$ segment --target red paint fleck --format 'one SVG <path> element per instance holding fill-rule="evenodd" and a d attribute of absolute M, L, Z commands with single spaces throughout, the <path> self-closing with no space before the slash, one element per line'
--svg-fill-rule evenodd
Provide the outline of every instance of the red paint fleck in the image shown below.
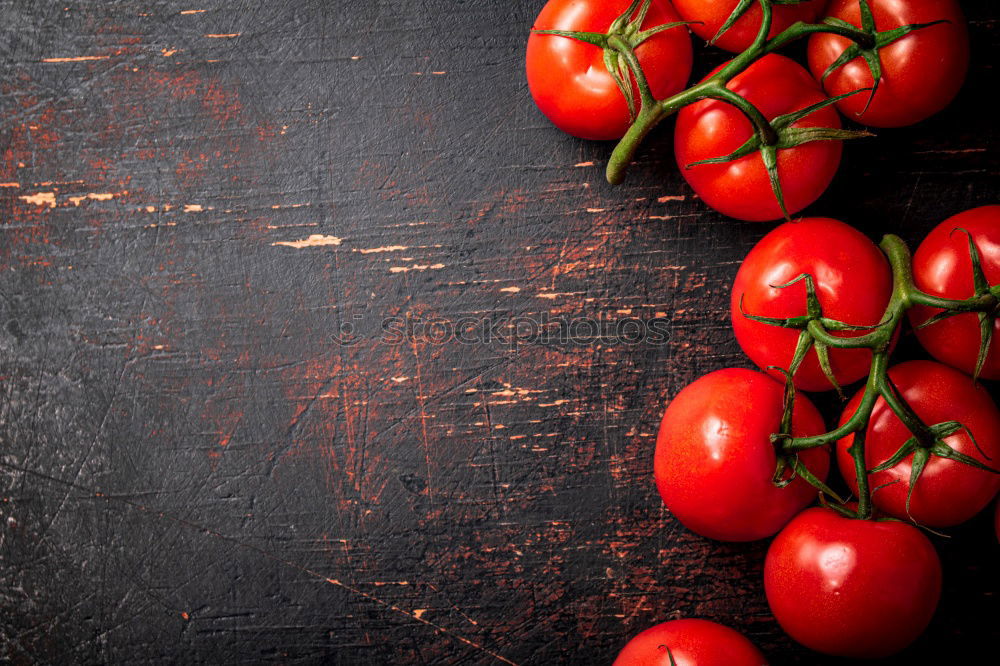
<path fill-rule="evenodd" d="M 278 128 L 276 124 L 272 123 L 257 125 L 256 132 L 259 141 L 264 142 L 277 137 L 278 133 Z"/>
<path fill-rule="evenodd" d="M 175 173 L 178 178 L 179 183 L 186 188 L 196 188 L 200 185 L 209 166 L 209 160 L 204 154 L 200 154 L 193 156 L 185 152 L 180 158 L 180 160 L 175 169 Z"/>
<path fill-rule="evenodd" d="M 209 82 L 202 93 L 202 106 L 211 116 L 221 124 L 227 124 L 239 117 L 243 110 L 242 104 L 239 99 L 233 92 L 225 90 L 222 86 L 215 82 Z"/>
<path fill-rule="evenodd" d="M 25 183 L 21 190 L 26 193 L 14 199 L 8 213 L 0 219 L 4 242 L 0 244 L 0 267 L 13 263 L 24 266 L 46 266 L 50 263 L 46 256 L 38 255 L 50 241 L 49 224 L 51 205 L 38 205 L 38 202 L 53 201 L 60 188 L 51 184 L 45 186 L 45 193 Z M 18 183 L 23 180 L 18 171 L 34 161 L 37 155 L 45 155 L 55 150 L 62 137 L 57 129 L 65 122 L 55 108 L 50 106 L 43 109 L 29 121 L 16 124 L 12 127 L 6 147 L 0 155 L 0 181 Z M 26 96 L 21 101 L 22 106 L 30 108 L 38 102 L 34 97 Z"/>

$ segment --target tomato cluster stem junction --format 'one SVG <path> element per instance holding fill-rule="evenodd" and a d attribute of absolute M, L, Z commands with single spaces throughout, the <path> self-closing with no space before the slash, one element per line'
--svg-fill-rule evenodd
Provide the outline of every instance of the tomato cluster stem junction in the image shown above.
<path fill-rule="evenodd" d="M 853 415 L 839 427 L 818 436 L 792 437 L 786 427 L 771 437 L 781 453 L 789 454 L 820 446 L 833 447 L 838 440 L 853 435 L 853 442 L 848 450 L 854 461 L 858 490 L 857 517 L 866 519 L 872 516 L 871 489 L 867 475 L 891 468 L 912 454 L 909 494 L 932 456 L 944 457 L 993 473 L 1000 472 L 967 455 L 955 450 L 944 441 L 948 437 L 964 429 L 974 441 L 974 435 L 957 420 L 928 425 L 918 416 L 893 383 L 888 373 L 889 355 L 907 310 L 916 305 L 938 308 L 943 311 L 930 320 L 931 324 L 957 314 L 978 313 L 989 322 L 990 333 L 998 310 L 1000 285 L 990 286 L 985 281 L 975 243 L 969 238 L 977 294 L 965 300 L 944 299 L 921 291 L 914 283 L 911 254 L 904 241 L 896 235 L 886 235 L 879 244 L 890 264 L 893 280 L 892 293 L 881 321 L 865 333 L 852 337 L 835 336 L 830 330 L 857 330 L 861 328 L 830 321 L 823 317 L 814 293 L 811 276 L 802 275 L 789 285 L 804 279 L 807 284 L 807 315 L 781 321 L 743 314 L 764 324 L 802 330 L 800 341 L 786 377 L 786 385 L 790 386 L 795 371 L 810 347 L 803 339 L 820 348 L 856 349 L 866 348 L 872 351 L 871 366 L 859 405 Z M 912 435 L 890 459 L 868 470 L 865 454 L 865 436 L 876 402 L 881 397 Z M 980 359 L 985 358 L 991 341 L 990 334 L 984 333 L 981 338 Z M 830 494 L 826 487 L 803 477 L 824 493 Z M 784 423 L 790 417 L 792 405 L 786 403 Z"/>
<path fill-rule="evenodd" d="M 789 220 L 778 172 L 778 150 L 807 143 L 870 136 L 868 132 L 826 127 L 793 127 L 799 119 L 852 95 L 868 91 L 870 104 L 883 77 L 879 51 L 910 33 L 943 21 L 906 25 L 887 31 L 877 31 L 868 0 L 859 0 L 861 27 L 833 17 L 818 23 L 797 22 L 770 38 L 775 5 L 796 4 L 799 0 L 741 0 L 711 42 L 723 35 L 756 2 L 761 10 L 761 25 L 751 45 L 702 81 L 665 99 L 656 99 L 634 49 L 656 33 L 682 26 L 685 22 L 669 23 L 642 30 L 652 0 L 632 0 L 628 8 L 612 22 L 607 33 L 542 30 L 535 31 L 590 43 L 603 49 L 606 67 L 626 99 L 633 121 L 609 158 L 605 175 L 611 184 L 621 183 L 641 142 L 661 122 L 688 105 L 712 98 L 740 110 L 754 130 L 750 138 L 733 153 L 690 164 L 723 163 L 759 153 L 769 175 L 772 189 L 783 214 Z M 956 421 L 926 425 L 897 390 L 888 374 L 889 354 L 906 311 L 917 304 L 942 310 L 923 325 L 962 313 L 978 313 L 981 326 L 981 343 L 975 378 L 982 367 L 991 342 L 994 321 L 1000 314 L 1000 285 L 990 286 L 983 273 L 975 243 L 969 238 L 976 294 L 965 300 L 944 299 L 921 291 L 914 284 L 909 250 L 899 236 L 887 235 L 880 244 L 892 267 L 893 289 L 883 318 L 876 326 L 857 326 L 823 317 L 811 275 L 803 275 L 785 286 L 804 280 L 807 286 L 808 314 L 783 321 L 743 314 L 765 324 L 800 330 L 799 342 L 786 374 L 787 396 L 781 431 L 772 437 L 779 455 L 774 483 L 788 484 L 787 469 L 836 500 L 836 495 L 799 462 L 797 453 L 817 446 L 831 446 L 844 437 L 854 435 L 849 451 L 854 460 L 859 494 L 857 516 L 868 519 L 873 514 L 868 474 L 890 468 L 912 454 L 910 493 L 931 456 L 945 457 L 996 473 L 992 468 L 947 446 L 944 439 L 965 428 Z M 731 81 L 759 60 L 800 39 L 819 33 L 834 33 L 853 42 L 828 68 L 822 78 L 855 58 L 864 58 L 873 78 L 873 86 L 829 98 L 805 108 L 770 119 L 748 99 L 728 87 Z M 822 371 L 840 393 L 829 359 L 829 349 L 871 349 L 871 368 L 858 409 L 843 425 L 822 435 L 793 438 L 790 425 L 794 398 L 793 376 L 809 351 L 816 352 Z M 867 469 L 864 437 L 878 398 L 882 399 L 913 435 L 889 460 L 872 470 Z"/>
<path fill-rule="evenodd" d="M 756 0 L 761 10 L 761 24 L 755 39 L 748 48 L 736 56 L 707 79 L 663 100 L 653 99 L 633 51 L 630 55 L 623 52 L 622 57 L 634 76 L 642 98 L 640 107 L 631 126 L 613 150 L 606 167 L 606 177 L 609 183 L 616 185 L 622 182 L 640 144 L 655 126 L 684 107 L 709 98 L 719 100 L 740 110 L 753 125 L 755 135 L 740 151 L 711 160 L 715 162 L 731 161 L 759 151 L 769 174 L 773 191 L 782 210 L 788 218 L 777 167 L 777 150 L 813 141 L 838 140 L 870 136 L 868 132 L 830 128 L 812 128 L 795 131 L 788 127 L 795 121 L 846 96 L 838 96 L 791 119 L 785 118 L 785 128 L 777 125 L 778 118 L 771 122 L 748 100 L 727 88 L 731 80 L 762 58 L 777 51 L 795 41 L 817 33 L 834 33 L 854 42 L 830 68 L 826 74 L 856 57 L 863 57 L 871 70 L 874 83 L 872 87 L 848 93 L 869 92 L 869 104 L 882 80 L 879 50 L 913 31 L 928 27 L 935 23 L 906 25 L 891 31 L 877 32 L 867 0 L 860 0 L 863 26 L 859 28 L 838 19 L 828 19 L 821 23 L 797 22 L 773 37 L 768 38 L 773 22 L 773 5 L 795 3 L 782 0 Z M 753 0 L 744 0 L 738 4 L 715 38 L 730 28 L 753 4 Z"/>

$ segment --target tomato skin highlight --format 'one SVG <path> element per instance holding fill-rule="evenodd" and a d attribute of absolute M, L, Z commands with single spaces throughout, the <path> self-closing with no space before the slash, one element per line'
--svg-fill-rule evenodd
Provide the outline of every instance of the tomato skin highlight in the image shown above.
<path fill-rule="evenodd" d="M 738 4 L 740 0 L 673 0 L 674 7 L 685 21 L 692 21 L 691 31 L 706 41 L 711 40 L 725 23 Z M 762 12 L 758 4 L 754 3 L 713 45 L 734 53 L 742 52 L 752 44 L 761 26 Z M 773 7 L 772 25 L 768 37 L 774 37 L 797 21 L 814 22 L 820 15 L 826 4 L 826 0 L 806 0 L 798 5 L 778 5 Z"/>
<path fill-rule="evenodd" d="M 968 210 L 949 218 L 933 229 L 917 249 L 913 258 L 914 282 L 919 289 L 931 295 L 951 299 L 965 299 L 974 296 L 972 265 L 967 236 L 961 229 L 971 233 L 976 243 L 985 276 L 991 285 L 1000 284 L 1000 205 L 989 205 Z M 980 345 L 980 331 L 978 316 L 970 313 L 953 316 L 924 328 L 915 328 L 941 310 L 918 306 L 909 311 L 908 315 L 922 346 L 936 359 L 971 375 L 974 371 Z M 993 339 L 980 376 L 987 379 L 1000 379 L 1000 320 L 996 320 L 993 327 Z"/>
<path fill-rule="evenodd" d="M 595 140 L 617 140 L 623 136 L 631 123 L 627 102 L 606 67 L 602 48 L 563 36 L 531 33 L 528 39 L 526 58 L 527 78 L 532 97 L 543 114 L 560 129 L 579 138 Z M 684 25 L 655 34 L 637 47 L 635 52 L 655 98 L 664 99 L 682 90 L 690 77 L 693 55 L 690 36 Z M 536 19 L 533 30 L 559 30 L 606 33 L 614 20 L 630 6 L 630 0 L 549 0 Z M 666 0 L 653 0 L 643 25 L 643 29 L 681 20 Z M 639 104 L 638 90 L 633 81 L 637 109 Z"/>
<path fill-rule="evenodd" d="M 775 318 L 791 318 L 807 315 L 807 292 L 804 280 L 782 289 L 771 285 L 784 285 L 805 273 L 811 275 L 825 317 L 856 326 L 873 326 L 880 323 L 891 295 L 892 279 L 888 261 L 875 244 L 859 231 L 844 223 L 830 218 L 804 218 L 779 225 L 756 244 L 742 263 L 732 289 L 730 310 L 733 328 L 741 348 L 762 369 L 783 381 L 783 376 L 768 366 L 788 368 L 793 358 L 800 331 L 749 320 L 744 314 Z M 831 349 L 829 355 L 835 378 L 842 387 L 868 375 L 872 355 L 869 349 Z M 795 385 L 802 390 L 823 391 L 834 388 L 822 371 L 815 350 L 810 350 L 794 377 Z M 833 333 L 840 337 L 862 336 L 866 331 Z"/>
<path fill-rule="evenodd" d="M 1000 459 L 1000 412 L 986 390 L 974 384 L 970 377 L 939 363 L 918 360 L 901 363 L 889 369 L 889 377 L 904 399 L 927 426 L 955 420 L 972 430 L 976 441 L 988 458 L 984 458 L 966 432 L 960 431 L 946 438 L 945 442 L 954 449 L 993 467 Z M 928 461 L 912 493 L 909 517 L 905 508 L 912 459 L 912 455 L 890 469 L 870 475 L 869 482 L 873 489 L 885 486 L 873 492 L 873 503 L 881 511 L 902 520 L 912 519 L 923 526 L 948 527 L 964 522 L 986 507 L 1000 489 L 1000 475 L 977 469 L 963 463 L 934 456 Z M 882 399 L 876 401 L 866 435 L 866 461 L 869 470 L 888 460 L 912 435 Z M 853 492 L 858 492 L 853 460 L 848 451 L 855 435 L 839 440 L 836 447 L 837 462 L 842 475 Z M 842 425 L 856 412 L 862 393 L 858 392 L 846 405 L 840 420 Z"/>
<path fill-rule="evenodd" d="M 945 108 L 959 92 L 968 69 L 970 53 L 966 22 L 957 0 L 869 0 L 877 30 L 885 31 L 908 25 L 944 20 L 949 22 L 914 31 L 879 51 L 883 73 L 883 78 L 870 106 L 865 110 L 869 95 L 863 92 L 841 100 L 837 105 L 843 114 L 853 120 L 874 127 L 900 127 L 914 124 L 931 116 Z M 832 72 L 823 85 L 831 96 L 871 87 L 874 81 L 863 58 L 859 56 Z M 811 36 L 808 46 L 809 67 L 817 80 L 851 43 L 847 38 L 828 33 Z M 858 0 L 833 0 L 826 14 L 860 27 L 861 21 Z"/>
<path fill-rule="evenodd" d="M 798 514 L 778 535 L 769 548 L 765 562 L 764 582 L 767 599 L 775 618 L 788 635 L 808 648 L 831 655 L 861 658 L 881 658 L 900 651 L 920 636 L 932 618 L 941 593 L 941 563 L 933 545 L 917 527 L 898 521 L 866 521 L 847 518 L 830 509 L 815 507 Z"/>
<path fill-rule="evenodd" d="M 777 461 L 770 435 L 779 431 L 783 404 L 783 386 L 765 374 L 746 369 L 729 368 L 709 373 L 683 389 L 668 406 L 661 423 L 655 451 L 654 470 L 657 487 L 668 509 L 687 528 L 703 536 L 722 541 L 751 541 L 771 536 L 816 497 L 817 491 L 800 477 L 784 488 L 777 488 L 771 481 Z M 822 416 L 805 396 L 797 396 L 793 415 L 793 434 L 799 437 L 825 432 Z M 803 451 L 799 457 L 819 480 L 825 480 L 830 467 L 829 452 L 824 448 Z"/>
<path fill-rule="evenodd" d="M 755 153 L 727 163 L 688 166 L 695 162 L 730 155 L 754 134 L 749 120 L 735 107 L 717 100 L 703 100 L 684 108 L 678 113 L 674 137 L 675 156 L 682 175 L 707 205 L 729 217 L 750 221 L 767 221 L 784 217 L 774 193 L 761 154 Z M 756 62 L 729 82 L 727 88 L 743 96 L 760 110 L 768 120 L 806 107 L 826 99 L 826 95 L 803 67 L 783 56 L 771 54 Z M 827 189 L 839 166 L 842 152 L 842 141 L 816 141 L 778 151 L 778 170 L 787 209 L 791 215 L 814 202 Z M 840 117 L 834 107 L 830 106 L 819 110 L 796 122 L 793 127 L 841 127 Z"/>
<path fill-rule="evenodd" d="M 721 624 L 701 619 L 680 619 L 659 624 L 645 630 L 629 641 L 619 654 L 612 666 L 670 666 L 671 655 L 676 666 L 766 666 L 766 660 L 762 654 L 748 639 L 738 632 Z"/>

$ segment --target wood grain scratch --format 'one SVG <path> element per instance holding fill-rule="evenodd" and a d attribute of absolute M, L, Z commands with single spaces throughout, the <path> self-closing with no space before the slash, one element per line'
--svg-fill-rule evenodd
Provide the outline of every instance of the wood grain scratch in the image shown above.
<path fill-rule="evenodd" d="M 301 249 L 313 247 L 332 246 L 338 246 L 342 244 L 342 239 L 338 237 L 320 234 L 314 234 L 304 239 L 291 241 L 279 241 L 270 243 L 273 246 L 285 246 L 297 249 Z"/>

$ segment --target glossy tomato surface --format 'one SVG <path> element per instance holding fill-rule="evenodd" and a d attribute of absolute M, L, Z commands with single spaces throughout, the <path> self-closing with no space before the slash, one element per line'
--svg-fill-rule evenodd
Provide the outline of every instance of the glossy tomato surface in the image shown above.
<path fill-rule="evenodd" d="M 925 424 L 931 425 L 956 420 L 970 429 L 976 442 L 963 430 L 944 439 L 949 446 L 988 465 L 995 465 L 1000 459 L 1000 413 L 989 394 L 982 386 L 977 386 L 969 376 L 941 364 L 929 361 L 909 361 L 891 368 L 888 375 L 905 400 Z M 1000 488 L 1000 476 L 953 460 L 931 456 L 914 488 L 910 502 L 910 515 L 917 523 L 932 527 L 945 527 L 964 522 L 987 506 Z M 880 397 L 874 407 L 865 442 L 867 467 L 871 469 L 889 459 L 912 435 Z M 883 487 L 873 492 L 873 502 L 883 513 L 907 520 L 906 503 L 912 460 L 911 455 L 891 469 L 870 475 L 871 488 Z M 853 491 L 857 490 L 853 459 L 847 451 L 854 439 L 853 435 L 838 441 L 836 456 L 841 473 Z M 843 425 L 856 411 L 862 397 L 860 391 L 845 407 L 841 419 Z"/>
<path fill-rule="evenodd" d="M 707 41 L 712 39 L 728 19 L 741 0 L 673 0 L 673 5 L 684 20 L 693 22 L 691 28 L 694 33 Z M 762 14 L 759 4 L 755 1 L 743 16 L 739 19 L 715 42 L 716 46 L 732 52 L 741 52 L 751 45 L 760 29 Z M 797 21 L 814 22 L 818 17 L 826 4 L 826 0 L 806 0 L 798 5 L 780 5 L 775 7 L 769 37 L 773 37 Z"/>
<path fill-rule="evenodd" d="M 657 440 L 654 463 L 655 478 L 660 495 L 673 515 L 690 530 L 707 537 L 724 541 L 751 541 L 772 535 L 816 497 L 817 491 L 799 477 L 782 489 L 772 483 L 777 461 L 770 435 L 779 431 L 783 408 L 783 386 L 765 374 L 750 370 L 731 368 L 716 371 L 702 377 L 682 390 L 669 405 L 662 420 Z M 826 430 L 821 416 L 806 397 L 798 396 L 793 414 L 793 435 L 800 436 L 820 434 Z M 811 449 L 801 454 L 801 459 L 816 477 L 825 479 L 829 469 L 829 453 L 824 449 Z"/>
<path fill-rule="evenodd" d="M 762 654 L 748 639 L 738 632 L 721 624 L 701 619 L 680 619 L 659 624 L 647 629 L 636 636 L 624 647 L 614 662 L 612 666 L 766 666 L 766 660 Z"/>
<path fill-rule="evenodd" d="M 631 124 L 627 102 L 605 65 L 603 48 L 567 37 L 532 33 L 528 39 L 526 66 L 529 88 L 538 107 L 557 127 L 570 134 L 584 139 L 609 140 L 621 138 Z M 690 36 L 684 25 L 655 34 L 636 48 L 636 53 L 654 96 L 661 100 L 684 88 L 690 76 L 692 64 L 692 50 Z M 630 0 L 550 0 L 537 17 L 533 29 L 607 33 L 613 21 L 630 7 Z M 680 20 L 666 0 L 653 0 L 642 27 L 646 29 Z"/>
<path fill-rule="evenodd" d="M 796 641 L 816 651 L 839 656 L 869 658 L 885 657 L 903 649 L 921 634 L 933 616 L 941 591 L 941 564 L 933 545 L 916 527 L 899 521 L 863 521 L 846 518 L 830 509 L 817 507 L 805 511 L 792 520 L 773 541 L 766 556 L 764 580 L 768 602 L 778 623 Z"/>
<path fill-rule="evenodd" d="M 783 214 L 773 190 L 761 154 L 755 153 L 730 162 L 686 167 L 698 161 L 729 155 L 743 145 L 753 134 L 752 124 L 733 106 L 717 100 L 704 100 L 682 109 L 678 114 L 674 137 L 675 155 L 682 174 L 698 195 L 712 208 L 728 216 L 743 220 L 762 221 L 780 219 Z M 805 69 L 790 59 L 779 55 L 768 55 L 731 80 L 727 87 L 743 96 L 758 108 L 770 120 L 821 101 L 827 97 Z M 842 152 L 841 141 L 817 141 L 778 151 L 778 171 L 787 208 L 790 214 L 801 210 L 813 202 L 827 189 L 839 165 Z M 833 106 L 815 112 L 796 122 L 793 127 L 824 127 L 841 128 L 840 117 Z"/>
<path fill-rule="evenodd" d="M 853 120 L 875 127 L 898 127 L 914 124 L 940 111 L 950 103 L 962 86 L 969 65 L 969 41 L 965 19 L 957 0 L 869 0 L 877 31 L 888 31 L 902 26 L 943 20 L 948 21 L 912 32 L 879 51 L 883 75 L 878 89 L 866 112 L 869 93 L 859 93 L 838 102 L 838 106 L 845 115 Z M 857 57 L 832 72 L 824 83 L 827 92 L 833 96 L 871 87 L 874 82 L 869 68 L 863 57 Z M 808 59 L 810 68 L 817 80 L 851 43 L 846 37 L 825 33 L 812 36 L 808 46 Z M 832 0 L 826 14 L 860 27 L 861 20 L 858 0 Z"/>
<path fill-rule="evenodd" d="M 807 315 L 807 289 L 805 281 L 781 288 L 804 273 L 812 277 L 823 316 L 855 326 L 872 326 L 881 322 L 891 294 L 891 274 L 888 262 L 879 248 L 861 232 L 842 222 L 828 218 L 802 218 L 779 226 L 762 238 L 746 257 L 737 274 L 731 294 L 731 316 L 735 335 L 744 352 L 762 369 L 777 366 L 788 369 L 794 355 L 800 331 L 753 321 L 742 314 L 783 319 Z M 830 359 L 835 378 L 843 386 L 867 376 L 872 354 L 868 349 L 830 349 Z M 823 372 L 814 350 L 809 352 L 794 377 L 796 386 L 804 390 L 819 391 L 834 388 Z M 862 332 L 835 332 L 839 336 L 858 335 Z"/>
<path fill-rule="evenodd" d="M 931 295 L 951 299 L 966 299 L 974 295 L 972 264 L 967 232 L 972 235 L 980 256 L 985 275 L 991 285 L 1000 284 L 1000 204 L 971 209 L 947 219 L 930 232 L 914 254 L 913 267 L 915 283 L 918 288 Z M 916 331 L 918 340 L 936 359 L 969 374 L 973 374 L 977 360 L 981 336 L 978 316 L 974 314 L 963 314 L 946 319 Z M 981 376 L 988 379 L 1000 379 L 1000 321 L 994 321 L 993 339 Z M 917 306 L 909 311 L 911 322 L 916 328 L 940 310 Z"/>

